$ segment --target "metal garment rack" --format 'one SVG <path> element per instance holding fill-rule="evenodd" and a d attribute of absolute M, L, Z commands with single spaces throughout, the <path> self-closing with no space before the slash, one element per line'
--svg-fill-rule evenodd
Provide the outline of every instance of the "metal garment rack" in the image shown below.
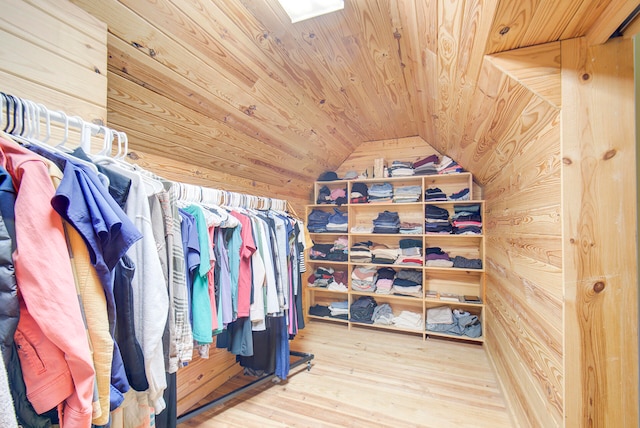
<path fill-rule="evenodd" d="M 213 400 L 210 402 L 205 404 L 182 415 L 177 418 L 177 424 L 182 423 L 206 411 L 223 404 L 232 399 L 259 386 L 276 379 L 275 373 L 271 373 L 263 376 L 242 387 L 236 389 L 231 392 Z M 299 359 L 290 364 L 290 370 L 303 364 L 307 364 L 306 370 L 310 372 L 311 366 L 311 361 L 314 357 L 314 354 L 306 353 L 295 351 L 290 351 L 290 356 L 300 357 Z"/>

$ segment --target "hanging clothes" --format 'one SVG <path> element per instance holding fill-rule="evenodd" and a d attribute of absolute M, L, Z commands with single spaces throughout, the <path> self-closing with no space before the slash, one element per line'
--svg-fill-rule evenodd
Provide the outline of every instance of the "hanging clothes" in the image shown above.
<path fill-rule="evenodd" d="M 289 341 L 303 326 L 299 304 L 305 236 L 299 221 L 285 213 L 286 203 L 162 180 L 143 170 L 110 158 L 88 155 L 80 148 L 69 154 L 24 137 L 0 134 L 0 266 L 15 265 L 15 277 L 0 278 L 0 302 L 8 317 L 0 323 L 4 365 L 18 368 L 6 370 L 19 398 L 22 380 L 28 402 L 16 401 L 16 417 L 27 426 L 46 427 L 59 421 L 62 426 L 139 426 L 156 421 L 159 427 L 168 424 L 176 416 L 175 373 L 192 359 L 194 344 L 204 359 L 215 336 L 218 347 L 225 343 L 249 371 L 273 373 L 285 380 L 289 369 Z M 33 351 L 46 358 L 46 368 L 31 365 Z M 17 299 L 3 300 L 17 289 Z"/>

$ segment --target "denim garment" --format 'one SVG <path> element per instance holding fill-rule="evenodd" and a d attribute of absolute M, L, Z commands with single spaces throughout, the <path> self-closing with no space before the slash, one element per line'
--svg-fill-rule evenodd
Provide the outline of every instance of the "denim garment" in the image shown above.
<path fill-rule="evenodd" d="M 348 222 L 348 217 L 347 213 L 342 212 L 336 208 L 334 208 L 334 214 L 333 214 L 328 218 L 329 222 L 329 223 L 338 224 L 347 224 Z"/>

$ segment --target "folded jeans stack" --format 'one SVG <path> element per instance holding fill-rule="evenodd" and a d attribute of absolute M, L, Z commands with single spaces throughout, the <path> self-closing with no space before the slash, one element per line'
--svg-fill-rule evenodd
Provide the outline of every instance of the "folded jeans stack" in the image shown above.
<path fill-rule="evenodd" d="M 400 221 L 399 216 L 397 212 L 384 211 L 378 214 L 377 218 L 373 220 L 373 233 L 394 234 L 399 233 L 400 227 Z"/>
<path fill-rule="evenodd" d="M 331 215 L 331 213 L 316 209 L 313 209 L 309 215 L 307 221 L 307 228 L 310 233 L 320 233 L 327 232 L 327 225 L 329 222 L 329 218 Z"/>
<path fill-rule="evenodd" d="M 373 203 L 378 202 L 391 202 L 393 195 L 393 186 L 389 183 L 376 183 L 371 186 L 368 192 L 369 196 L 369 202 Z"/>
<path fill-rule="evenodd" d="M 334 213 L 328 218 L 328 222 L 326 226 L 326 230 L 333 233 L 338 232 L 348 232 L 348 212 L 343 212 L 336 208 L 334 208 Z"/>

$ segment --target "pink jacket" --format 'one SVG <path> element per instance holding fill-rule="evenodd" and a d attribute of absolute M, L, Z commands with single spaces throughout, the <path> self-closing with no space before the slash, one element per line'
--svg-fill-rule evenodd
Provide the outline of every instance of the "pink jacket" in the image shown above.
<path fill-rule="evenodd" d="M 13 178 L 18 193 L 15 205 L 15 220 L 17 247 L 14 257 L 15 272 L 20 296 L 21 312 L 15 339 L 18 349 L 29 400 L 38 414 L 62 404 L 61 426 L 66 427 L 91 427 L 92 401 L 94 386 L 94 372 L 87 337 L 76 290 L 61 219 L 51 206 L 50 201 L 55 192 L 46 164 L 36 155 L 19 145 L 0 136 L 0 161 Z"/>

